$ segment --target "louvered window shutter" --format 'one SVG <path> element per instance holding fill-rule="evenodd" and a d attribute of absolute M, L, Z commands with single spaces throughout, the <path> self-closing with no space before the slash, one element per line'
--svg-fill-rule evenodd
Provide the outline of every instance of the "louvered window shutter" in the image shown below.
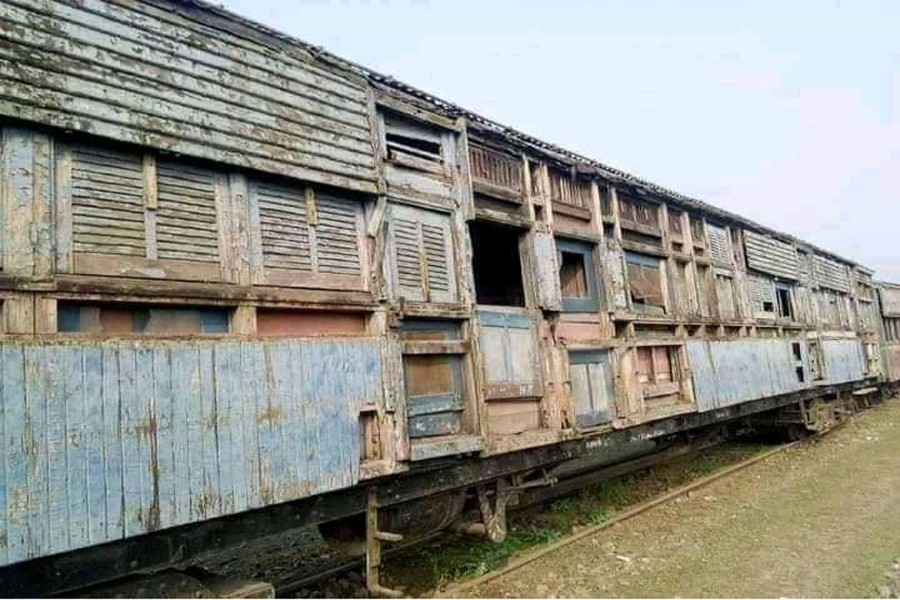
<path fill-rule="evenodd" d="M 251 189 L 259 214 L 263 260 L 267 283 L 278 285 L 363 289 L 361 235 L 363 226 L 362 203 L 325 194 L 309 188 L 267 182 L 253 182 Z"/>
<path fill-rule="evenodd" d="M 140 155 L 99 147 L 78 146 L 72 147 L 72 169 L 71 176 L 73 248 L 76 253 L 108 254 L 143 257 L 146 253 L 143 196 L 142 159 Z"/>
<path fill-rule="evenodd" d="M 158 199 L 156 234 L 159 258 L 200 262 L 219 263 L 220 257 L 218 223 L 215 189 L 215 174 L 209 170 L 175 163 L 159 162 L 157 173 Z"/>
<path fill-rule="evenodd" d="M 457 298 L 449 215 L 401 205 L 392 205 L 389 225 L 394 289 L 394 295 L 411 301 L 444 302 L 454 302 Z"/>

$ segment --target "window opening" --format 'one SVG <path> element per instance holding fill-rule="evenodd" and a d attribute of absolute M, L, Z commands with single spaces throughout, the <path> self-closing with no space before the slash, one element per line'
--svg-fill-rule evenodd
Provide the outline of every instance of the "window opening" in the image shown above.
<path fill-rule="evenodd" d="M 792 342 L 791 345 L 792 353 L 795 365 L 795 371 L 798 382 L 805 382 L 805 377 L 804 368 L 802 360 L 802 350 L 800 342 Z"/>
<path fill-rule="evenodd" d="M 516 229 L 483 221 L 473 221 L 469 228 L 473 251 L 473 265 L 476 301 L 480 304 L 511 306 L 525 306 L 525 297 L 522 276 L 519 244 L 521 235 Z"/>
<path fill-rule="evenodd" d="M 599 298 L 593 259 L 593 244 L 557 239 L 557 248 L 559 252 L 559 273 L 563 311 L 580 312 L 596 311 L 599 307 Z"/>
<path fill-rule="evenodd" d="M 793 319 L 793 309 L 791 299 L 790 289 L 784 286 L 776 285 L 776 298 L 778 306 L 778 316 L 782 318 Z"/>
<path fill-rule="evenodd" d="M 94 333 L 108 335 L 182 335 L 202 333 L 216 334 L 229 332 L 230 308 L 183 307 L 101 304 L 87 304 L 64 302 L 59 302 L 57 309 L 57 330 L 61 333 Z"/>
<path fill-rule="evenodd" d="M 635 253 L 627 252 L 626 259 L 629 288 L 632 304 L 635 311 L 660 314 L 665 313 L 665 303 L 662 288 L 662 282 L 660 266 L 660 259 Z"/>

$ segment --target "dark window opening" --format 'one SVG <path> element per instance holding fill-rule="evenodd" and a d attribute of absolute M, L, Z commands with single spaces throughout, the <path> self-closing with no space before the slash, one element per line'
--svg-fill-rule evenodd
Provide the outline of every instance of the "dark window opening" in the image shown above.
<path fill-rule="evenodd" d="M 522 277 L 519 244 L 520 232 L 516 229 L 482 221 L 476 221 L 471 223 L 469 228 L 473 252 L 473 268 L 475 283 L 476 302 L 480 304 L 512 306 L 525 306 L 525 297 Z"/>
<path fill-rule="evenodd" d="M 773 312 L 774 310 L 774 305 L 772 301 L 763 301 L 762 305 L 763 309 L 763 312 Z"/>
<path fill-rule="evenodd" d="M 796 374 L 798 382 L 804 382 L 804 370 L 802 366 L 797 366 L 795 369 Z"/>
<path fill-rule="evenodd" d="M 628 252 L 626 256 L 629 290 L 633 308 L 637 311 L 641 312 L 661 314 L 665 313 L 665 307 L 660 268 L 660 259 Z"/>
<path fill-rule="evenodd" d="M 93 333 L 105 335 L 147 335 L 151 336 L 182 335 L 205 333 L 228 333 L 230 310 L 226 308 L 149 306 L 105 304 L 87 304 L 59 302 L 57 309 L 57 330 L 61 333 Z"/>
<path fill-rule="evenodd" d="M 798 342 L 792 342 L 792 352 L 795 360 L 799 361 L 802 360 L 802 353 L 801 344 Z"/>
<path fill-rule="evenodd" d="M 571 312 L 589 312 L 599 310 L 599 298 L 593 259 L 593 244 L 567 240 L 557 239 L 556 242 L 559 253 L 559 275 L 563 310 Z"/>
<path fill-rule="evenodd" d="M 398 154 L 409 154 L 427 160 L 437 162 L 441 162 L 442 158 L 440 143 L 392 133 L 386 133 L 386 139 L 389 159 L 395 159 Z"/>
<path fill-rule="evenodd" d="M 587 276 L 585 268 L 583 255 L 579 253 L 567 252 L 561 252 L 560 273 L 560 283 L 563 297 L 583 298 L 589 295 Z"/>
<path fill-rule="evenodd" d="M 778 316 L 784 318 L 793 319 L 793 314 L 789 288 L 776 286 L 776 296 L 778 307 Z"/>

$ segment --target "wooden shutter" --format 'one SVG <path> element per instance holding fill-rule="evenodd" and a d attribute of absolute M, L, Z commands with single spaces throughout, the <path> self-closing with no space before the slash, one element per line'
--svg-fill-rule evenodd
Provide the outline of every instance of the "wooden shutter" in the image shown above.
<path fill-rule="evenodd" d="M 583 427 L 592 426 L 611 421 L 614 413 L 613 379 L 609 355 L 609 351 L 580 351 L 578 352 L 569 352 L 569 376 L 572 396 L 575 408 L 577 425 Z"/>
<path fill-rule="evenodd" d="M 758 271 L 794 280 L 798 279 L 799 273 L 799 260 L 797 251 L 792 245 L 767 236 L 745 231 L 744 236 L 744 241 L 748 266 Z"/>
<path fill-rule="evenodd" d="M 449 215 L 402 205 L 392 205 L 389 224 L 390 248 L 395 296 L 414 301 L 437 302 L 454 302 L 457 296 Z"/>
<path fill-rule="evenodd" d="M 145 237 L 142 159 L 140 155 L 107 148 L 78 145 L 72 148 L 71 182 L 73 250 L 77 253 L 107 254 L 144 257 L 146 252 Z"/>
<path fill-rule="evenodd" d="M 297 186 L 288 186 L 266 183 L 256 183 L 254 191 L 259 209 L 259 216 L 262 239 L 263 265 L 268 269 L 282 269 L 310 273 L 312 272 L 311 254 L 306 210 L 301 189 Z"/>
<path fill-rule="evenodd" d="M 159 162 L 157 171 L 158 205 L 156 212 L 156 233 L 159 259 L 169 259 L 216 263 L 220 261 L 219 237 L 215 182 L 215 175 L 211 170 L 170 162 Z"/>
<path fill-rule="evenodd" d="M 484 394 L 488 399 L 539 396 L 540 366 L 538 346 L 534 319 L 530 315 L 519 312 L 503 312 L 478 310 L 479 327 L 479 339 L 487 389 Z"/>
<path fill-rule="evenodd" d="M 712 261 L 718 265 L 727 266 L 732 266 L 732 255 L 730 239 L 727 230 L 723 228 L 707 224 L 707 232 L 709 255 Z"/>
<path fill-rule="evenodd" d="M 362 231 L 363 226 L 362 203 L 355 201 L 317 192 L 299 185 L 289 185 L 265 181 L 251 183 L 252 204 L 258 207 L 263 261 L 266 282 L 271 285 L 318 287 L 334 289 L 366 289 L 362 274 L 363 270 Z"/>
<path fill-rule="evenodd" d="M 846 266 L 840 264 L 827 258 L 815 255 L 813 261 L 816 279 L 817 283 L 821 286 L 846 293 L 850 291 L 850 281 Z"/>
<path fill-rule="evenodd" d="M 324 195 L 318 195 L 316 199 L 316 208 L 318 221 L 315 228 L 317 263 L 319 274 L 358 277 L 361 273 L 360 236 L 360 203 L 350 202 Z"/>

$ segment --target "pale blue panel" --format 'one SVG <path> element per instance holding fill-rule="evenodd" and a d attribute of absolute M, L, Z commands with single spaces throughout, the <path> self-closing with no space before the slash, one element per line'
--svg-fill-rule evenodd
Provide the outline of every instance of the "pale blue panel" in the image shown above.
<path fill-rule="evenodd" d="M 107 474 L 104 453 L 103 378 L 102 359 L 102 351 L 100 347 L 85 345 L 83 349 L 83 399 L 85 408 L 84 429 L 84 445 L 87 481 L 88 537 L 90 543 L 100 543 L 107 540 L 107 509 L 106 502 Z"/>
<path fill-rule="evenodd" d="M 69 516 L 66 453 L 66 404 L 63 392 L 61 368 L 63 364 L 61 348 L 54 346 L 46 348 L 46 361 L 41 369 L 36 368 L 43 357 L 37 354 L 38 348 L 30 347 L 26 349 L 26 362 L 33 363 L 26 366 L 28 403 L 29 410 L 37 417 L 37 410 L 42 406 L 46 406 L 46 422 L 48 474 L 48 488 L 45 495 L 48 502 L 50 535 L 49 546 L 42 547 L 43 552 L 61 552 L 71 547 L 69 543 Z"/>
<path fill-rule="evenodd" d="M 268 394 L 268 377 L 260 377 L 259 374 L 266 373 L 265 348 L 260 344 L 243 343 L 242 348 L 242 381 L 244 382 L 242 404 L 243 408 L 245 457 L 248 462 L 244 464 L 248 474 L 248 508 L 255 508 L 262 505 L 260 485 L 260 467 L 261 453 L 260 446 L 262 425 L 259 420 L 260 406 L 267 402 Z"/>
<path fill-rule="evenodd" d="M 199 441 L 199 423 L 196 398 L 197 394 L 197 353 L 195 348 L 182 345 L 170 345 L 168 351 L 171 398 L 171 418 L 173 470 L 171 475 L 174 482 L 174 522 L 181 524 L 191 521 L 191 505 L 192 491 L 197 489 L 197 485 L 192 479 L 192 459 L 191 452 L 192 436 Z"/>
<path fill-rule="evenodd" d="M 262 505 L 274 501 L 273 473 L 284 466 L 278 454 L 281 450 L 281 439 L 280 408 L 277 402 L 279 391 L 283 386 L 281 382 L 284 376 L 279 376 L 276 360 L 278 354 L 274 345 L 267 344 L 261 347 L 264 353 L 261 372 L 268 374 L 265 378 L 259 377 L 257 384 L 265 387 L 264 393 L 256 393 L 256 412 L 255 419 L 257 424 L 258 448 L 259 493 Z"/>
<path fill-rule="evenodd" d="M 215 344 L 215 369 L 218 433 L 217 438 L 220 481 L 219 485 L 221 502 L 220 510 L 223 515 L 236 511 L 236 488 L 243 486 L 243 463 L 240 452 L 241 444 L 235 433 L 236 429 L 240 427 L 240 390 L 241 386 L 240 357 L 240 346 L 232 342 Z M 238 510 L 242 510 L 246 502 L 245 498 L 238 506 Z"/>
<path fill-rule="evenodd" d="M 220 510 L 221 502 L 220 495 L 221 491 L 218 467 L 218 447 L 217 443 L 218 433 L 217 411 L 215 390 L 213 346 L 199 346 L 199 357 L 200 413 L 200 434 L 202 442 L 202 452 L 195 458 L 202 467 L 202 488 L 200 498 L 195 497 L 201 517 L 210 518 L 221 514 Z"/>
<path fill-rule="evenodd" d="M 51 514 L 50 477 L 51 436 L 49 418 L 49 409 L 46 397 L 42 363 L 39 352 L 30 347 L 23 347 L 22 378 L 15 382 L 23 386 L 22 395 L 24 400 L 25 416 L 22 435 L 27 481 L 20 480 L 21 487 L 26 490 L 27 505 L 23 505 L 26 522 L 28 556 L 36 556 L 46 552 L 53 546 L 52 533 L 55 523 Z M 59 431 L 59 423 L 54 426 Z"/>
<path fill-rule="evenodd" d="M 275 440 L 270 440 L 268 460 L 270 468 L 265 474 L 264 482 L 268 486 L 272 499 L 277 502 L 286 500 L 290 496 L 289 489 L 291 482 L 297 480 L 297 471 L 306 461 L 300 447 L 303 437 L 304 422 L 298 415 L 298 405 L 303 401 L 295 391 L 294 373 L 304 367 L 294 363 L 289 342 L 276 342 L 270 349 L 272 388 L 269 393 L 268 403 L 264 408 L 264 418 L 270 436 Z"/>
<path fill-rule="evenodd" d="M 156 459 L 156 489 L 160 527 L 165 527 L 178 524 L 176 501 L 177 488 L 180 484 L 175 475 L 176 468 L 174 451 L 173 410 L 172 375 L 169 360 L 169 348 L 165 345 L 160 345 L 151 349 L 153 355 L 147 356 L 152 360 L 153 376 L 153 389 L 156 443 L 157 452 Z"/>
<path fill-rule="evenodd" d="M 122 440 L 124 516 L 126 536 L 137 535 L 143 531 L 143 522 L 151 503 L 147 469 L 150 458 L 148 453 L 144 453 L 142 438 L 146 415 L 144 408 L 148 399 L 142 392 L 137 371 L 137 358 L 135 349 L 124 345 L 120 350 L 120 388 Z"/>
<path fill-rule="evenodd" d="M 85 402 L 83 384 L 84 371 L 82 348 L 77 346 L 59 346 L 58 351 L 60 356 L 58 382 L 54 402 L 60 402 L 65 408 L 66 434 L 64 438 L 65 457 L 64 469 L 67 473 L 68 526 L 69 538 L 66 547 L 81 547 L 89 544 L 88 526 L 90 521 L 87 503 L 88 487 L 87 470 Z"/>
<path fill-rule="evenodd" d="M 862 345 L 859 339 L 835 339 L 831 340 L 822 340 L 822 350 L 824 354 L 826 367 L 825 372 L 825 377 L 828 383 L 835 384 L 862 379 L 864 375 L 864 363 Z"/>
<path fill-rule="evenodd" d="M 686 343 L 687 352 L 698 410 L 705 411 L 772 396 L 788 393 L 802 389 L 807 386 L 796 378 L 790 340 L 774 339 L 755 339 L 750 340 L 692 341 Z"/>
<path fill-rule="evenodd" d="M 107 539 L 118 539 L 125 536 L 124 487 L 123 430 L 121 426 L 122 412 L 122 405 L 120 401 L 120 379 L 119 358 L 121 354 L 118 347 L 105 343 L 102 347 L 102 395 L 103 417 L 103 442 L 106 474 L 105 481 L 107 488 L 106 495 Z"/>
<path fill-rule="evenodd" d="M 29 514 L 29 485 L 28 468 L 40 465 L 29 464 L 29 452 L 33 459 L 44 454 L 43 446 L 38 447 L 35 433 L 43 430 L 43 419 L 37 423 L 30 423 L 26 409 L 22 347 L 10 344 L 2 348 L 2 361 L 0 367 L 4 421 L 4 434 L 3 447 L 5 458 L 5 478 L 3 484 L 5 531 L 6 540 L 5 553 L 7 562 L 14 562 L 28 558 L 29 519 L 41 516 Z M 34 451 L 28 451 L 25 446 L 33 442 Z M 34 490 L 43 496 L 44 491 Z M 40 523 L 36 522 L 32 524 L 39 527 Z"/>

